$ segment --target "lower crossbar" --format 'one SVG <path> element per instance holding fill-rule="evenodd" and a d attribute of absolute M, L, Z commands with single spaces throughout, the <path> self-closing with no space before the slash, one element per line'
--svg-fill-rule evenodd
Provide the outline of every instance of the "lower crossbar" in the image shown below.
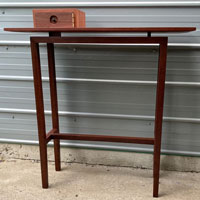
<path fill-rule="evenodd" d="M 99 141 L 108 142 L 125 143 L 129 143 L 144 144 L 148 144 L 153 145 L 154 143 L 154 138 L 150 138 L 136 137 L 118 136 L 114 136 L 100 135 L 96 135 L 78 134 L 70 134 L 58 133 L 54 133 L 51 135 L 51 139 L 55 139 L 72 140 L 76 140 L 93 141 Z"/>

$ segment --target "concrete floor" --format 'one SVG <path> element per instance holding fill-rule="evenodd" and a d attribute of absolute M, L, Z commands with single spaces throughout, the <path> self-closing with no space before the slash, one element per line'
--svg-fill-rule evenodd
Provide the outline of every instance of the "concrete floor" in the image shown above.
<path fill-rule="evenodd" d="M 49 189 L 41 189 L 40 165 L 37 161 L 9 159 L 5 161 L 0 161 L 0 200 L 35 200 L 33 199 L 42 200 L 69 200 L 123 200 L 147 200 L 154 199 L 152 196 L 152 170 L 139 169 L 123 167 L 111 167 L 96 165 L 62 163 L 62 172 L 55 172 L 53 162 L 49 162 L 49 181 L 50 185 Z M 160 199 L 167 200 L 200 200 L 200 173 L 164 171 L 162 171 L 160 181 Z"/>

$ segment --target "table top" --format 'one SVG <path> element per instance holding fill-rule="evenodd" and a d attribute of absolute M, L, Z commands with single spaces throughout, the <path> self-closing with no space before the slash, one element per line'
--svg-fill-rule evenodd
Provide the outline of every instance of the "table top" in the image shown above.
<path fill-rule="evenodd" d="M 96 28 L 90 27 L 88 28 L 4 28 L 5 31 L 18 32 L 116 32 L 120 33 L 127 32 L 146 32 L 155 33 L 174 32 L 186 32 L 195 31 L 196 29 L 196 27 L 110 27 L 105 27 L 99 28 L 101 27 Z"/>

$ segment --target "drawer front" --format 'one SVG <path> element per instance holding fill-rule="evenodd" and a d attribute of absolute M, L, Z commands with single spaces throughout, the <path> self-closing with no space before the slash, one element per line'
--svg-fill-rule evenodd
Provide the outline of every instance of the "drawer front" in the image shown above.
<path fill-rule="evenodd" d="M 34 15 L 34 27 L 41 28 L 47 27 L 52 28 L 71 28 L 75 27 L 74 18 L 74 13 L 72 12 L 58 12 L 54 11 L 56 12 L 35 12 Z"/>

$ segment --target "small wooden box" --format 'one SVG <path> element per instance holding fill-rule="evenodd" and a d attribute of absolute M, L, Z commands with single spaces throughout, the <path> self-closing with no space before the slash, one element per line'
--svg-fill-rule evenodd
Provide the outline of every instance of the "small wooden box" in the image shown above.
<path fill-rule="evenodd" d="M 34 9 L 33 12 L 33 17 L 34 27 L 37 28 L 80 28 L 85 27 L 85 13 L 77 9 L 71 8 L 73 9 Z"/>

